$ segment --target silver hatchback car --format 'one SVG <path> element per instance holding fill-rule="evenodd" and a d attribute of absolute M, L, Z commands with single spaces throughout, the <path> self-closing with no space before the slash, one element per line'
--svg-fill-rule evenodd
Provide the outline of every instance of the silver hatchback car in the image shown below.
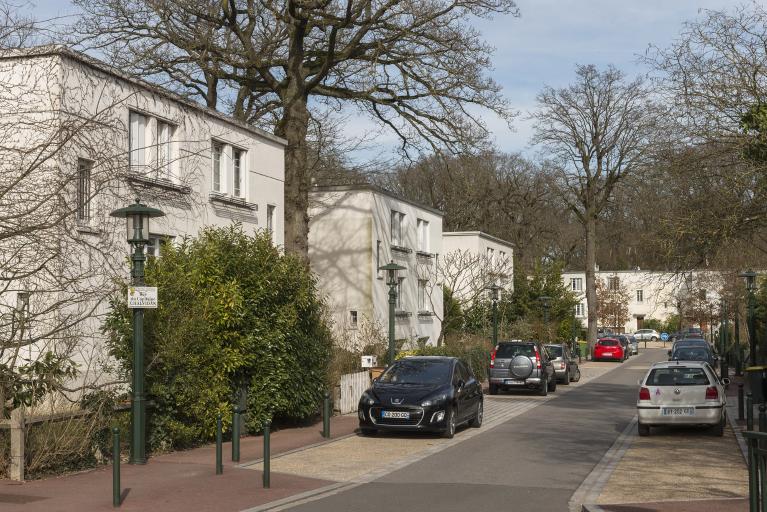
<path fill-rule="evenodd" d="M 716 435 L 723 436 L 726 419 L 726 403 L 725 386 L 729 383 L 729 379 L 720 380 L 708 363 L 700 361 L 669 361 L 654 363 L 645 376 L 639 382 L 639 393 L 637 402 L 638 422 L 638 432 L 640 436 L 650 435 L 650 428 L 654 426 L 676 426 L 707 425 L 712 427 Z"/>

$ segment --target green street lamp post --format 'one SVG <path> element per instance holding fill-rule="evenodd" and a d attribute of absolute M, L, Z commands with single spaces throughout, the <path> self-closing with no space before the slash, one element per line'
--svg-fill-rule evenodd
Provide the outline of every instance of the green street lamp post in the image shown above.
<path fill-rule="evenodd" d="M 728 310 L 726 301 L 722 300 L 722 316 L 720 340 L 720 379 L 729 378 L 728 357 L 729 331 Z"/>
<path fill-rule="evenodd" d="M 548 296 L 540 296 L 539 299 L 542 303 L 543 311 L 544 323 L 546 331 L 546 342 L 551 341 L 547 338 L 549 338 L 549 314 L 550 302 L 552 298 Z"/>
<path fill-rule="evenodd" d="M 491 293 L 492 305 L 493 330 L 492 341 L 494 347 L 498 345 L 498 329 L 497 308 L 499 297 L 499 292 L 503 288 L 494 283 L 492 286 L 488 287 Z"/>
<path fill-rule="evenodd" d="M 380 268 L 380 270 L 386 271 L 387 281 L 389 288 L 389 321 L 388 344 L 388 364 L 391 365 L 395 359 L 395 307 L 398 295 L 397 289 L 399 282 L 398 272 L 402 270 L 406 270 L 406 268 L 391 261 L 390 263 Z"/>
<path fill-rule="evenodd" d="M 143 308 L 133 308 L 133 375 L 131 409 L 132 414 L 130 455 L 129 464 L 146 464 L 145 430 L 146 426 L 146 402 L 144 390 L 144 369 Z M 131 259 L 132 263 L 131 278 L 131 284 L 135 286 L 144 286 L 144 265 L 145 261 L 144 248 L 149 241 L 149 219 L 153 217 L 160 217 L 165 215 L 163 211 L 141 204 L 137 198 L 135 203 L 127 207 L 118 209 L 111 212 L 112 217 L 126 218 L 127 234 L 127 240 L 133 248 Z"/>
<path fill-rule="evenodd" d="M 754 303 L 754 297 L 756 274 L 754 271 L 749 269 L 749 270 L 739 274 L 739 277 L 743 277 L 746 281 L 747 297 L 747 321 L 750 352 L 750 365 L 754 367 L 757 363 L 757 354 L 755 326 Z"/>

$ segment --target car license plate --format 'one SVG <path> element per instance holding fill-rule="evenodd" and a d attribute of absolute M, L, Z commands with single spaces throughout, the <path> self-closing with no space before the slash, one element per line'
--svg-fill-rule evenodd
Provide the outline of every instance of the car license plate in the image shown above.
<path fill-rule="evenodd" d="M 610 356 L 613 355 L 613 352 L 604 352 L 605 357 L 606 356 Z"/>
<path fill-rule="evenodd" d="M 511 379 L 505 379 L 504 384 L 507 385 L 524 385 L 524 381 L 517 380 Z"/>
<path fill-rule="evenodd" d="M 662 407 L 661 410 L 661 416 L 695 416 L 695 407 Z"/>
<path fill-rule="evenodd" d="M 382 411 L 382 418 L 401 419 L 409 419 L 409 412 L 397 411 Z"/>

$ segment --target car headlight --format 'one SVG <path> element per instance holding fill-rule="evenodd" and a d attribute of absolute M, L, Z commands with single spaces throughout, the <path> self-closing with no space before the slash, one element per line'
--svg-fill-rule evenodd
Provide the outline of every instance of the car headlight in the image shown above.
<path fill-rule="evenodd" d="M 360 402 L 362 404 L 369 405 L 367 406 L 373 405 L 377 402 L 376 401 L 368 392 L 364 392 L 361 397 Z"/>
<path fill-rule="evenodd" d="M 442 394 L 437 396 L 436 396 L 426 400 L 421 403 L 422 408 L 423 407 L 429 407 L 435 405 L 437 405 L 443 402 L 447 399 L 447 395 L 446 394 Z"/>

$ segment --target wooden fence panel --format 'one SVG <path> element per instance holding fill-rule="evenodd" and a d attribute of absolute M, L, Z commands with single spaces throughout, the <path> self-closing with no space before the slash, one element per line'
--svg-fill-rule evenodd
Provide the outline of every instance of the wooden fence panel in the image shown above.
<path fill-rule="evenodd" d="M 356 373 L 341 375 L 340 394 L 341 395 L 339 409 L 342 414 L 348 414 L 356 411 L 360 397 L 365 390 L 370 387 L 370 379 L 368 370 Z"/>

